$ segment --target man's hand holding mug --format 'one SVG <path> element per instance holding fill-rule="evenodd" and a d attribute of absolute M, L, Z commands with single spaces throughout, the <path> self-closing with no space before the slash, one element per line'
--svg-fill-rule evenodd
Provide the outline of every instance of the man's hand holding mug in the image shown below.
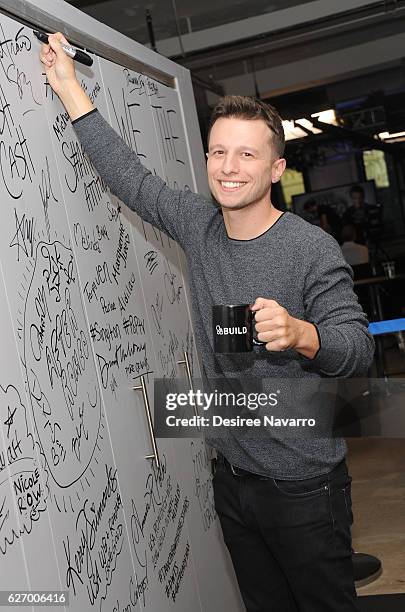
<path fill-rule="evenodd" d="M 284 351 L 288 349 L 293 349 L 311 359 L 314 358 L 320 347 L 318 333 L 314 324 L 304 320 L 297 319 L 291 316 L 288 311 L 274 300 L 258 297 L 250 309 L 254 312 L 255 327 L 257 334 L 257 339 L 265 344 L 265 348 L 269 351 Z"/>

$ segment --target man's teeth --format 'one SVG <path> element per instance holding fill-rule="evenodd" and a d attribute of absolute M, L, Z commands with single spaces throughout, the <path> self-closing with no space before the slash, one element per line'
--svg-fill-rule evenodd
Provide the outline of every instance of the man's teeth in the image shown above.
<path fill-rule="evenodd" d="M 245 184 L 244 182 L 227 182 L 221 181 L 221 185 L 226 188 L 236 188 L 241 186 Z"/>

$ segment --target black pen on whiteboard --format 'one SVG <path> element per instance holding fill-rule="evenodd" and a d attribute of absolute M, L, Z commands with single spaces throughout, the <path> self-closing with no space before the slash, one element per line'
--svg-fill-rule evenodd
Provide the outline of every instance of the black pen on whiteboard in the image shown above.
<path fill-rule="evenodd" d="M 75 60 L 85 65 L 90 66 L 93 64 L 93 60 L 90 55 L 84 52 L 69 45 L 61 44 L 62 48 L 66 54 Z M 33 30 L 33 34 L 43 43 L 48 44 L 48 35 L 42 31 Z"/>

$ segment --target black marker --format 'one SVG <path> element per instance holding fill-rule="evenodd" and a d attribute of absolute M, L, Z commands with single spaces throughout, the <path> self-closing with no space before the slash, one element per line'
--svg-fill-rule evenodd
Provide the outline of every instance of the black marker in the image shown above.
<path fill-rule="evenodd" d="M 93 64 L 93 60 L 90 55 L 80 50 L 68 45 L 62 44 L 62 48 L 67 55 L 79 62 L 85 65 L 90 66 Z M 48 35 L 44 32 L 33 30 L 33 34 L 43 43 L 48 44 Z"/>

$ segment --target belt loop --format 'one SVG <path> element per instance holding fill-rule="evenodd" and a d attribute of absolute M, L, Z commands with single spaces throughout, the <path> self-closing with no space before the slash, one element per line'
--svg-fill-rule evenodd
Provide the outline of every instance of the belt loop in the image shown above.
<path fill-rule="evenodd" d="M 239 475 L 235 472 L 233 464 L 229 463 L 231 470 L 231 471 L 233 474 L 233 475 L 237 476 Z"/>

